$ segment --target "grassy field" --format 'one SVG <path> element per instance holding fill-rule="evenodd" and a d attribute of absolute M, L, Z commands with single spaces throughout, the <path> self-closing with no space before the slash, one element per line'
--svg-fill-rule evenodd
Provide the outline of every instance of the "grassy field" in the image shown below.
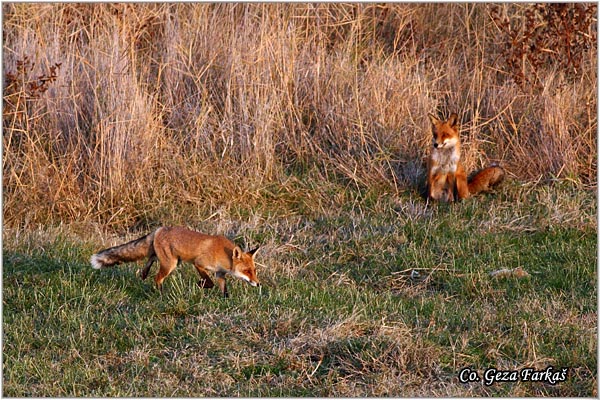
<path fill-rule="evenodd" d="M 264 285 L 260 291 L 240 282 L 230 282 L 231 299 L 222 299 L 217 290 L 198 289 L 196 271 L 186 264 L 168 278 L 162 298 L 149 281 L 143 282 L 134 274 L 141 264 L 99 271 L 91 270 L 87 259 L 95 249 L 137 236 L 98 241 L 93 234 L 67 235 L 60 229 L 18 235 L 5 230 L 3 307 L 4 327 L 4 396 L 405 396 L 592 396 L 597 385 L 596 210 L 595 193 L 569 187 L 553 188 L 544 186 L 526 189 L 508 184 L 500 194 L 451 206 L 427 206 L 418 195 L 379 196 L 350 189 L 344 195 L 354 198 L 313 217 L 254 214 L 225 222 L 218 217 L 193 227 L 230 234 L 240 243 L 263 243 L 258 274 Z M 485 369 L 518 370 L 527 367 L 543 370 L 549 366 L 568 369 L 567 381 L 552 385 L 544 383 L 458 383 L 458 372 L 466 366 L 478 371 L 482 379 Z M 493 270 L 522 267 L 531 277 L 489 277 Z M 411 279 L 413 269 L 421 274 Z"/>
<path fill-rule="evenodd" d="M 2 147 L 3 231 L 3 396 L 98 396 L 597 396 L 597 6 L 593 4 L 265 4 L 3 3 L 3 130 Z M 230 281 L 230 299 L 197 287 L 194 268 L 185 264 L 167 279 L 163 296 L 135 275 L 142 263 L 97 271 L 88 265 L 91 253 L 135 238 L 161 225 L 184 225 L 206 233 L 226 235 L 243 247 L 263 246 L 258 256 L 260 289 Z M 445 119 L 452 111 L 459 114 L 463 164 L 469 173 L 497 161 L 507 170 L 507 181 L 494 193 L 451 205 L 427 203 L 421 195 L 431 134 L 428 112 Z M 555 384 L 519 380 L 485 385 L 489 372 L 535 369 L 538 377 L 550 367 L 567 375 Z M 474 373 L 472 382 L 459 381 L 464 368 Z M 490 276 L 504 269 L 522 273 Z"/>

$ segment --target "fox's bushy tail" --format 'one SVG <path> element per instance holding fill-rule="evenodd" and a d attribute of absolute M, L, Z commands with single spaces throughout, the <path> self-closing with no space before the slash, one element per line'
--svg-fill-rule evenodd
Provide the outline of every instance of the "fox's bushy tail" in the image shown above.
<path fill-rule="evenodd" d="M 153 247 L 154 232 L 121 245 L 105 249 L 91 256 L 90 261 L 92 268 L 97 269 L 105 268 L 125 262 L 136 261 L 144 258 L 148 256 L 152 253 Z"/>
<path fill-rule="evenodd" d="M 479 193 L 489 191 L 495 186 L 501 183 L 504 179 L 505 175 L 505 171 L 501 166 L 497 165 L 493 165 L 483 169 L 470 178 L 468 182 L 469 194 L 471 195 L 475 195 Z"/>

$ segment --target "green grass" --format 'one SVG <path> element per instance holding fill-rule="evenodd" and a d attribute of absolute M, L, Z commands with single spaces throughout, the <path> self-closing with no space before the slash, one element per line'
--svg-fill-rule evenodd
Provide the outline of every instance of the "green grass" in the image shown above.
<path fill-rule="evenodd" d="M 240 209 L 240 220 L 219 223 L 234 236 L 263 242 L 258 276 L 265 285 L 259 290 L 229 279 L 230 299 L 221 298 L 217 290 L 199 290 L 193 268 L 184 264 L 167 279 L 162 297 L 154 290 L 151 278 L 143 283 L 134 273 L 142 264 L 97 271 L 88 266 L 89 254 L 107 244 L 86 234 L 70 234 L 67 228 L 4 232 L 3 315 L 3 396 L 179 396 L 484 396 L 592 396 L 597 374 L 596 194 L 567 186 L 526 188 L 509 185 L 499 193 L 450 206 L 429 205 L 413 194 L 389 195 L 350 190 L 339 203 L 305 216 L 291 212 L 257 213 Z M 569 368 L 567 381 L 555 385 L 523 382 L 486 385 L 481 382 L 459 384 L 457 371 L 468 366 L 482 375 L 485 368 L 516 369 L 531 367 L 542 370 L 549 366 Z M 528 278 L 491 278 L 488 273 L 500 269 L 521 267 L 532 275 Z M 410 279 L 412 268 L 420 272 L 420 279 Z"/>

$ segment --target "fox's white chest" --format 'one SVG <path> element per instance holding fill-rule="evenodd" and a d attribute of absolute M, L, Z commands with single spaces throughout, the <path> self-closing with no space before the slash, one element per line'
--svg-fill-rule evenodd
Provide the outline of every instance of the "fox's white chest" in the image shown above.
<path fill-rule="evenodd" d="M 460 151 L 455 148 L 450 149 L 433 149 L 431 154 L 432 162 L 432 173 L 441 173 L 446 174 L 451 173 L 455 173 L 457 169 L 460 157 Z"/>

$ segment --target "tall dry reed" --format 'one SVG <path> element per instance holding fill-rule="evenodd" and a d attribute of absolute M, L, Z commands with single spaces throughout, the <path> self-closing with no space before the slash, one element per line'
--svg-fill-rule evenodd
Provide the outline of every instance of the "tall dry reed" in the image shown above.
<path fill-rule="evenodd" d="M 544 43 L 545 34 L 525 22 L 530 14 L 544 23 L 551 23 L 542 11 L 515 5 L 451 4 L 31 4 L 4 4 L 4 55 L 3 164 L 4 220 L 9 225 L 86 221 L 128 226 L 176 216 L 184 205 L 199 216 L 233 207 L 252 207 L 268 201 L 273 191 L 291 196 L 328 197 L 324 185 L 342 188 L 348 184 L 399 193 L 421 184 L 429 139 L 428 112 L 445 116 L 456 110 L 461 116 L 465 160 L 468 171 L 500 161 L 517 181 L 537 181 L 566 177 L 586 185 L 596 185 L 597 82 L 595 5 L 585 4 L 594 23 L 573 29 L 572 36 L 592 46 L 574 42 L 565 48 L 579 48 L 577 72 L 557 61 L 538 66 L 524 40 L 521 53 L 512 51 L 507 38 L 519 38 L 530 30 Z"/>

